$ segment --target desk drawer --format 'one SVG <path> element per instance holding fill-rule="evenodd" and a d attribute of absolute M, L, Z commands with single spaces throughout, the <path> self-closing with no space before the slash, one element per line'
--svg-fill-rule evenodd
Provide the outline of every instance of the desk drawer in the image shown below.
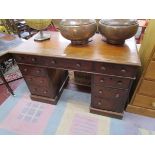
<path fill-rule="evenodd" d="M 99 98 L 94 97 L 92 100 L 91 106 L 98 109 L 101 109 L 115 112 L 119 112 L 119 113 L 124 111 L 125 103 L 125 102 L 120 101 L 111 99 Z"/>
<path fill-rule="evenodd" d="M 135 97 L 133 104 L 133 105 L 137 105 L 138 106 L 147 108 L 151 109 L 155 109 L 155 98 L 154 97 L 144 96 L 146 95 L 137 94 Z"/>
<path fill-rule="evenodd" d="M 111 75 L 114 75 L 126 77 L 130 77 L 135 78 L 137 69 L 135 66 L 130 66 L 124 65 L 114 64 L 108 63 L 96 62 L 95 65 L 95 71 L 99 73 Z"/>
<path fill-rule="evenodd" d="M 94 75 L 94 84 L 102 86 L 117 88 L 129 89 L 130 84 L 132 81 L 131 79 L 125 78 L 120 78 L 111 76 L 101 75 Z"/>
<path fill-rule="evenodd" d="M 95 96 L 105 98 L 117 100 L 123 100 L 121 101 L 126 100 L 128 94 L 128 90 L 116 89 L 103 87 L 97 86 L 95 86 L 92 91 Z"/>
<path fill-rule="evenodd" d="M 155 61 L 151 61 L 148 67 L 144 77 L 148 79 L 155 80 Z"/>
<path fill-rule="evenodd" d="M 16 58 L 14 59 L 18 62 L 16 63 L 20 63 L 33 64 L 40 64 L 41 63 L 40 58 L 39 56 L 29 55 L 21 54 L 17 54 L 13 56 Z"/>
<path fill-rule="evenodd" d="M 24 76 L 24 78 L 26 81 L 28 85 L 32 85 L 39 86 L 48 87 L 49 85 L 48 78 L 44 77 L 38 77 L 34 76 L 36 77 L 32 76 Z"/>
<path fill-rule="evenodd" d="M 138 92 L 141 94 L 148 95 L 155 97 L 155 82 L 151 81 L 143 80 L 140 87 Z"/>
<path fill-rule="evenodd" d="M 52 95 L 51 91 L 48 87 L 44 87 L 40 86 L 40 87 L 34 85 L 30 85 L 28 86 L 30 91 L 32 95 L 35 95 L 47 97 L 52 97 Z"/>
<path fill-rule="evenodd" d="M 38 76 L 49 76 L 47 74 L 47 70 L 45 68 L 41 68 L 32 66 L 22 65 L 18 65 L 20 70 L 23 75 L 27 75 Z"/>
<path fill-rule="evenodd" d="M 47 58 L 49 59 L 45 62 L 49 63 L 47 65 L 50 67 L 58 67 L 66 69 L 77 70 L 82 71 L 80 70 L 84 71 L 88 71 L 88 72 L 92 71 L 92 62 L 79 60 L 66 59 L 58 58 Z"/>

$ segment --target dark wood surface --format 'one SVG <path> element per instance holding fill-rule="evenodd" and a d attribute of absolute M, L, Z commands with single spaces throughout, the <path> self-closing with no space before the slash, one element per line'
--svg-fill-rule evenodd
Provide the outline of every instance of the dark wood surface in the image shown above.
<path fill-rule="evenodd" d="M 36 55 L 52 57 L 68 58 L 75 59 L 87 60 L 94 61 L 109 62 L 117 64 L 126 64 L 139 66 L 141 65 L 139 57 L 137 53 L 137 49 L 134 37 L 126 40 L 124 45 L 122 46 L 117 46 L 109 44 L 108 44 L 102 40 L 102 36 L 99 34 L 95 34 L 92 38 L 93 41 L 88 44 L 89 45 L 81 46 L 74 46 L 70 44 L 70 41 L 63 38 L 59 32 L 49 32 L 47 33 L 51 33 L 51 39 L 43 42 L 38 42 L 34 41 L 34 36 L 26 42 L 17 47 L 9 51 L 9 52 L 21 54 Z"/>
<path fill-rule="evenodd" d="M 59 32 L 52 32 L 50 40 L 42 42 L 37 42 L 33 41 L 33 38 L 29 40 L 20 46 L 10 51 L 12 53 L 16 60 L 31 92 L 31 98 L 39 101 L 51 103 L 56 105 L 56 101 L 55 97 L 60 96 L 60 91 L 56 91 L 64 87 L 62 84 L 66 83 L 64 79 L 68 76 L 67 70 L 80 71 L 78 72 L 90 73 L 91 77 L 91 98 L 90 111 L 94 113 L 111 116 L 118 118 L 122 118 L 124 109 L 128 101 L 130 89 L 132 85 L 133 80 L 136 79 L 137 68 L 141 65 L 139 59 L 137 52 L 134 38 L 128 39 L 124 46 L 116 46 L 108 44 L 102 41 L 102 37 L 98 34 L 97 34 L 92 38 L 94 41 L 85 46 L 74 46 L 70 44 L 70 42 L 62 37 Z M 52 77 L 56 75 L 57 70 L 61 70 L 61 74 L 57 74 L 57 79 Z M 34 80 L 35 78 L 37 82 L 30 82 Z M 53 74 L 49 74 L 50 71 Z"/>

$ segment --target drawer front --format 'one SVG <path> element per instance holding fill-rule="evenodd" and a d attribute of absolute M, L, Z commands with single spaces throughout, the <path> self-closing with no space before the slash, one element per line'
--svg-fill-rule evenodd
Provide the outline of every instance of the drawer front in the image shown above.
<path fill-rule="evenodd" d="M 126 77 L 130 77 L 135 78 L 137 70 L 137 67 L 133 66 L 121 65 L 116 64 L 104 63 L 100 62 L 96 62 L 95 65 L 95 71 L 99 73 L 111 75 L 114 75 Z"/>
<path fill-rule="evenodd" d="M 137 105 L 138 106 L 147 108 L 151 109 L 155 109 L 155 98 L 153 97 L 146 96 L 139 94 L 138 93 L 135 97 L 133 104 L 133 105 Z"/>
<path fill-rule="evenodd" d="M 92 100 L 91 106 L 98 109 L 106 110 L 116 112 L 120 112 L 120 113 L 124 111 L 125 103 L 125 102 L 118 101 L 118 100 L 107 99 L 97 98 L 95 96 Z"/>
<path fill-rule="evenodd" d="M 77 70 L 82 71 L 80 70 L 85 71 L 91 72 L 92 70 L 92 62 L 89 61 L 75 60 L 59 58 L 48 58 L 46 61 L 46 65 L 50 67 L 58 67 L 66 69 Z"/>
<path fill-rule="evenodd" d="M 47 87 L 39 87 L 34 85 L 30 85 L 28 86 L 30 91 L 32 95 L 35 95 L 47 97 L 51 97 L 51 93 L 49 88 Z"/>
<path fill-rule="evenodd" d="M 20 63 L 33 64 L 40 64 L 41 63 L 40 58 L 40 56 L 27 55 L 21 54 L 17 54 L 13 56 L 16 58 L 14 59 L 18 62 L 16 63 Z"/>
<path fill-rule="evenodd" d="M 132 81 L 131 79 L 125 78 L 120 78 L 111 76 L 101 75 L 94 75 L 94 83 L 97 85 L 109 87 L 118 88 L 129 89 L 130 84 Z"/>
<path fill-rule="evenodd" d="M 155 82 L 151 81 L 143 80 L 140 87 L 138 93 L 139 91 L 139 94 L 149 95 L 155 97 Z"/>
<path fill-rule="evenodd" d="M 148 79 L 155 80 L 155 61 L 151 61 L 144 76 L 144 77 Z"/>
<path fill-rule="evenodd" d="M 24 55 L 18 54 L 20 55 L 15 55 L 15 58 L 18 63 L 22 63 L 38 65 L 42 66 L 51 67 L 55 67 L 67 69 L 77 70 L 82 71 L 80 70 L 85 71 L 91 72 L 93 67 L 92 62 L 88 61 L 76 60 L 71 59 L 67 59 L 51 57 L 36 56 L 30 55 L 32 56 L 28 55 Z"/>
<path fill-rule="evenodd" d="M 24 76 L 24 78 L 26 81 L 28 85 L 32 85 L 41 86 L 48 87 L 49 85 L 48 79 L 44 77 L 40 77 L 28 76 Z"/>
<path fill-rule="evenodd" d="M 47 75 L 47 70 L 43 68 L 36 67 L 24 65 L 18 65 L 20 70 L 23 75 L 27 75 L 38 76 L 47 76 L 48 74 Z"/>
<path fill-rule="evenodd" d="M 103 87 L 97 86 L 96 86 L 92 89 L 92 93 L 97 97 L 112 99 L 117 100 L 123 100 L 121 101 L 127 100 L 128 92 L 127 90 L 116 89 Z"/>

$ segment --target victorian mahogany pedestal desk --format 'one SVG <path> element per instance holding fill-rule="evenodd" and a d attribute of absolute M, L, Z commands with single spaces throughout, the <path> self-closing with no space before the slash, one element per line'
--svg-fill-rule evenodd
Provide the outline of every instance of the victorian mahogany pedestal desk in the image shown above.
<path fill-rule="evenodd" d="M 70 41 L 63 38 L 59 32 L 51 32 L 51 39 L 43 42 L 35 42 L 33 37 L 16 48 L 10 51 L 15 58 L 31 93 L 31 98 L 34 100 L 45 102 L 53 104 L 56 104 L 63 89 L 65 85 L 68 81 L 68 70 L 78 71 L 86 73 L 91 73 L 91 95 L 90 112 L 94 113 L 118 118 L 122 118 L 124 109 L 129 99 L 129 95 L 132 84 L 135 79 L 137 74 L 138 68 L 141 65 L 137 51 L 135 40 L 134 38 L 128 39 L 123 46 L 117 46 L 108 44 L 103 41 L 101 34 L 95 34 L 92 38 L 92 42 L 89 42 L 89 44 L 84 46 L 74 46 L 70 44 Z"/>

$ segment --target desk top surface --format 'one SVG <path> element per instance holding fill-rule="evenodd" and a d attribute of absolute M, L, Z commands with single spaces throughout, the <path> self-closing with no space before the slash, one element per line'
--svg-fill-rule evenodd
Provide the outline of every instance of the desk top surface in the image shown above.
<path fill-rule="evenodd" d="M 11 34 L 0 33 L 0 56 L 2 56 L 6 54 L 7 52 L 8 54 L 8 50 L 19 45 L 21 42 L 22 44 L 22 38 L 21 40 L 18 36 Z"/>
<path fill-rule="evenodd" d="M 137 51 L 137 49 L 134 37 L 126 40 L 124 45 L 123 46 L 119 46 L 108 44 L 102 40 L 102 36 L 100 34 L 96 34 L 91 38 L 92 42 L 84 46 L 73 46 L 70 41 L 61 36 L 60 32 L 47 32 L 52 34 L 50 40 L 47 40 L 42 42 L 38 42 L 34 41 L 34 36 L 30 39 L 17 47 L 10 50 L 9 53 L 16 53 L 20 54 L 37 55 L 42 56 L 57 57 L 66 58 L 77 59 L 95 61 L 108 62 L 113 63 L 124 64 L 140 66 L 141 65 L 139 57 Z"/>

